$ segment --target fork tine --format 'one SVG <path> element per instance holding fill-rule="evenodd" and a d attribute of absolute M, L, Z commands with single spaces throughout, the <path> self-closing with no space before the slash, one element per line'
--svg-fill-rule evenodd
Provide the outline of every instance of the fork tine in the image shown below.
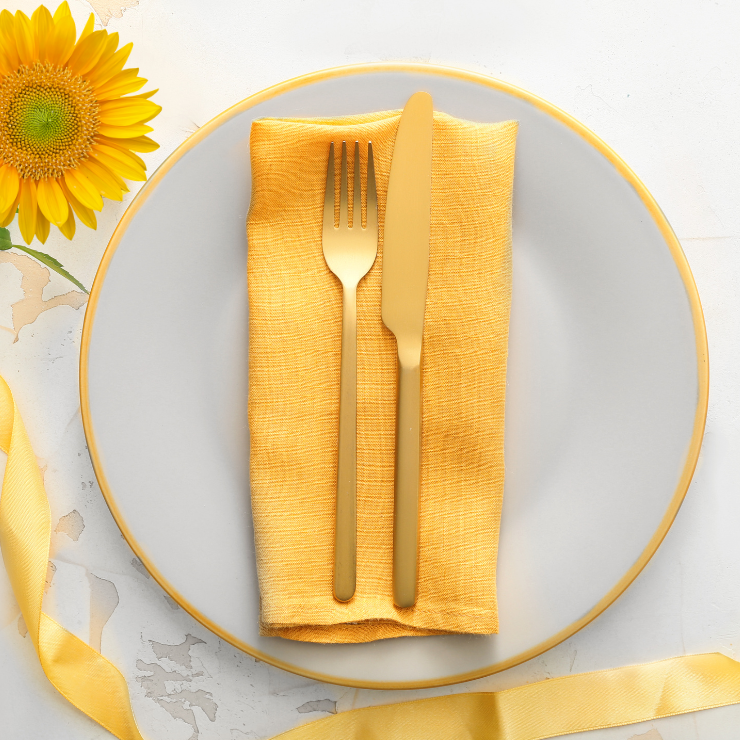
<path fill-rule="evenodd" d="M 342 141 L 342 147 L 341 170 L 340 197 L 340 209 L 339 228 L 348 228 L 348 210 L 347 155 L 346 141 Z"/>
<path fill-rule="evenodd" d="M 372 142 L 368 142 L 368 149 L 367 174 L 367 202 L 366 229 L 377 234 L 378 227 L 377 199 L 375 173 L 373 151 Z"/>
<path fill-rule="evenodd" d="M 335 209 L 334 205 L 335 195 L 335 167 L 334 144 L 332 141 L 330 146 L 327 169 L 327 177 L 324 206 L 323 219 L 323 229 L 335 228 Z"/>
<path fill-rule="evenodd" d="M 354 156 L 354 169 L 353 204 L 353 217 L 352 219 L 353 227 L 362 228 L 361 199 L 360 159 L 359 141 L 355 141 Z"/>

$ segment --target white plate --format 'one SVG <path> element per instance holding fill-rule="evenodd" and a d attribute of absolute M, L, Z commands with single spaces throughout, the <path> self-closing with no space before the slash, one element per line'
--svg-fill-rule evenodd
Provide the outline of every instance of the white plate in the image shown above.
<path fill-rule="evenodd" d="M 574 633 L 605 609 L 640 572 L 666 534 L 686 491 L 698 454 L 706 411 L 708 384 L 704 324 L 694 283 L 676 237 L 643 185 L 607 146 L 563 112 L 523 91 L 480 75 L 424 65 L 371 65 L 322 72 L 279 85 L 244 101 L 203 127 L 164 163 L 137 196 L 114 234 L 94 285 L 84 327 L 81 376 L 84 424 L 95 469 L 109 505 L 127 540 L 161 585 L 189 612 L 227 641 L 264 660 L 297 673 L 347 685 L 381 688 L 441 685 L 488 674 L 535 656 Z M 520 120 L 514 196 L 514 280 L 506 418 L 506 481 L 498 573 L 500 635 L 395 638 L 364 645 L 314 645 L 258 635 L 258 596 L 249 501 L 247 422 L 247 321 L 245 220 L 250 199 L 249 129 L 253 119 L 268 116 L 328 116 L 401 108 L 411 93 L 429 90 L 439 111 L 477 121 Z"/>

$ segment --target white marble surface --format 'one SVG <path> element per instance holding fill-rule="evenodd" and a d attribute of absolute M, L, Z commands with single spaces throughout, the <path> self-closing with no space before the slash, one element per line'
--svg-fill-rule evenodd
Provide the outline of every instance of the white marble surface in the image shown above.
<path fill-rule="evenodd" d="M 0 252 L 0 372 L 12 386 L 43 469 L 53 517 L 52 562 L 45 609 L 112 659 L 126 675 L 141 730 L 152 740 L 238 740 L 267 737 L 333 711 L 452 692 L 493 690 L 560 675 L 715 650 L 736 658 L 740 629 L 740 498 L 740 392 L 736 370 L 740 362 L 740 151 L 737 137 L 740 103 L 739 6 L 730 0 L 613 0 L 609 2 L 525 0 L 503 4 L 470 0 L 365 0 L 358 3 L 239 0 L 69 0 L 78 22 L 94 7 L 99 22 L 135 44 L 132 60 L 160 91 L 157 99 L 165 108 L 153 125 L 162 149 L 147 157 L 151 170 L 191 132 L 226 107 L 271 84 L 316 69 L 357 62 L 408 60 L 447 64 L 491 74 L 541 95 L 583 121 L 625 158 L 654 194 L 681 240 L 697 282 L 707 318 L 712 374 L 707 432 L 696 476 L 673 528 L 651 563 L 622 597 L 589 627 L 545 655 L 504 673 L 452 688 L 410 692 L 381 692 L 324 685 L 261 664 L 213 636 L 168 599 L 134 557 L 111 518 L 94 479 L 80 420 L 77 369 L 85 297 L 23 256 Z M 72 707 L 45 681 L 6 579 L 0 568 L 0 735 L 25 740 L 92 740 L 110 735 Z M 587 740 L 723 740 L 737 737 L 740 707 L 730 707 L 638 725 L 583 734 Z M 45 246 L 89 286 L 107 242 L 129 199 L 105 206 L 97 233 L 82 229 L 73 244 L 53 235 Z M 213 259 L 206 234 L 201 234 L 205 259 Z M 34 2 L 6 6 L 32 11 Z"/>

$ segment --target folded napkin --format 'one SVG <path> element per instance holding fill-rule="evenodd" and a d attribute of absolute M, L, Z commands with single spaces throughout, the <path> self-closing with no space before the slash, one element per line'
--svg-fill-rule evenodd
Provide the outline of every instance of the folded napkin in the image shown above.
<path fill-rule="evenodd" d="M 251 133 L 252 199 L 248 220 L 249 349 L 249 406 L 251 491 L 261 603 L 261 634 L 314 642 L 365 642 L 388 637 L 450 633 L 495 633 L 498 628 L 495 575 L 504 474 L 503 445 L 507 347 L 511 284 L 511 199 L 517 122 L 478 124 L 434 113 L 430 263 L 422 363 L 422 440 L 418 598 L 414 608 L 396 609 L 392 596 L 392 554 L 396 389 L 395 340 L 381 320 L 382 229 L 389 171 L 400 111 L 332 119 L 265 119 L 254 121 Z M 342 310 L 341 285 L 325 264 L 322 249 L 322 218 L 329 142 L 347 140 L 351 189 L 353 141 L 359 140 L 364 191 L 367 143 L 373 142 L 378 194 L 380 233 L 377 260 L 358 288 L 357 587 L 353 600 L 343 604 L 332 598 Z"/>

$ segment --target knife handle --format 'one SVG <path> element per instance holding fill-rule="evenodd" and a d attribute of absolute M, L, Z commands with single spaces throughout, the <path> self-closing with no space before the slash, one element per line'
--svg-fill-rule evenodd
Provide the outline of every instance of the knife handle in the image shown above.
<path fill-rule="evenodd" d="M 334 597 L 341 602 L 349 601 L 353 597 L 356 587 L 356 478 L 357 378 L 356 285 L 344 284 L 343 289 L 343 303 L 340 392 L 335 532 Z"/>
<path fill-rule="evenodd" d="M 421 370 L 419 362 L 407 367 L 399 362 L 396 445 L 393 557 L 393 588 L 395 605 L 402 608 L 412 607 L 416 601 L 418 566 L 420 467 L 421 427 Z"/>

